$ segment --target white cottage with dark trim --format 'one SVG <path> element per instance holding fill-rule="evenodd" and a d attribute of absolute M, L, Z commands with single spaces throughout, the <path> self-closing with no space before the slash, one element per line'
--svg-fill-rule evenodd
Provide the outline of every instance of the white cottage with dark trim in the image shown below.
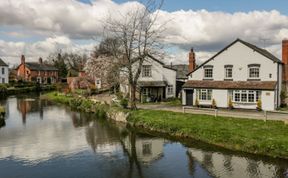
<path fill-rule="evenodd" d="M 144 61 L 141 69 L 141 73 L 137 85 L 137 99 L 143 102 L 152 102 L 161 101 L 165 99 L 175 97 L 176 93 L 176 78 L 177 70 L 171 67 L 166 65 L 161 61 L 152 56 L 149 55 Z M 121 81 L 120 86 L 120 91 L 124 94 L 130 94 L 130 89 L 128 83 L 128 74 L 124 68 L 120 74 Z M 136 72 L 139 64 L 136 60 L 131 69 Z"/>
<path fill-rule="evenodd" d="M 188 81 L 183 86 L 182 101 L 183 105 L 193 105 L 197 104 L 205 106 L 211 106 L 214 99 L 217 107 L 226 108 L 229 106 L 229 102 L 232 103 L 234 108 L 252 109 L 256 109 L 258 100 L 261 100 L 263 110 L 275 110 L 280 104 L 280 95 L 282 80 L 282 62 L 277 58 L 266 50 L 260 48 L 242 40 L 237 39 L 215 55 L 199 66 L 193 69 L 193 71 L 188 74 Z"/>

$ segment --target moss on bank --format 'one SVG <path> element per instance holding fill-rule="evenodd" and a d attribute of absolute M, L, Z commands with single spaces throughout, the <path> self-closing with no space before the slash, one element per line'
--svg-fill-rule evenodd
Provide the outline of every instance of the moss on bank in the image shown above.
<path fill-rule="evenodd" d="M 265 122 L 258 120 L 242 119 L 223 117 L 216 117 L 205 115 L 201 115 L 178 113 L 166 111 L 142 110 L 135 111 L 132 111 L 128 120 L 132 125 L 168 134 L 174 136 L 186 137 L 191 138 L 222 147 L 233 150 L 242 151 L 249 153 L 272 156 L 273 157 L 288 158 L 288 126 L 279 121 L 269 121 Z"/>

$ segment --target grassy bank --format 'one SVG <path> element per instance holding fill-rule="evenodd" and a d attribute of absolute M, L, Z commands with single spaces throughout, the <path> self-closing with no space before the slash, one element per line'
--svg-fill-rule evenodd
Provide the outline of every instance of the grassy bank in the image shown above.
<path fill-rule="evenodd" d="M 84 112 L 88 112 L 97 114 L 98 117 L 105 118 L 108 111 L 109 107 L 107 104 L 103 104 L 94 102 L 85 98 L 80 97 L 76 97 L 71 94 L 66 94 L 55 92 L 51 92 L 41 96 L 44 98 L 54 101 L 58 103 L 61 103 L 69 106 L 73 109 L 78 110 Z"/>
<path fill-rule="evenodd" d="M 142 110 L 132 111 L 128 120 L 133 125 L 137 127 L 141 127 L 175 136 L 192 138 L 198 140 L 211 144 L 223 147 L 228 149 L 247 152 L 249 153 L 265 155 L 283 158 L 288 158 L 288 126 L 279 121 L 269 121 L 265 122 L 256 120 L 243 119 L 219 117 L 215 118 L 213 116 L 178 113 L 166 111 Z"/>

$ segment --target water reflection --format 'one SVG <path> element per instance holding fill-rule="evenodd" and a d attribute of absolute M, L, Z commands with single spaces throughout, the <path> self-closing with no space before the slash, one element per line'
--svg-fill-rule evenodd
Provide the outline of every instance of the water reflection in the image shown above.
<path fill-rule="evenodd" d="M 267 160 L 260 157 L 252 158 L 248 156 L 217 151 L 211 146 L 203 148 L 196 143 L 194 143 L 188 148 L 179 143 L 172 142 L 166 139 L 144 134 L 120 124 L 110 123 L 105 120 L 97 119 L 91 114 L 75 112 L 63 106 L 57 106 L 45 100 L 39 100 L 37 96 L 26 96 L 22 97 L 10 97 L 9 99 L 0 101 L 0 103 L 5 105 L 8 110 L 6 118 L 6 124 L 0 130 L 0 161 L 1 177 L 18 177 L 14 175 L 22 175 L 20 177 L 116 177 L 201 177 L 271 177 L 283 177 L 288 166 L 285 161 L 273 160 Z M 41 173 L 30 175 L 39 169 Z"/>
<path fill-rule="evenodd" d="M 189 148 L 187 154 L 194 160 L 198 162 L 214 177 L 229 178 L 248 177 L 252 178 L 273 177 L 285 177 L 285 173 L 287 169 L 288 165 L 286 162 L 283 166 L 275 165 L 274 163 L 255 159 L 248 159 L 250 158 L 235 155 L 231 155 L 223 153 L 217 152 L 206 151 L 199 149 L 193 148 Z"/>

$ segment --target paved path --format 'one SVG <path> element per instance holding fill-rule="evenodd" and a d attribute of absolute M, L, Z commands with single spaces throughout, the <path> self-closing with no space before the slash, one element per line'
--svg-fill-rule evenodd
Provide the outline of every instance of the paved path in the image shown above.
<path fill-rule="evenodd" d="M 262 112 L 251 110 L 233 110 L 219 109 L 217 114 L 219 115 L 217 116 L 222 116 L 240 118 L 256 119 L 261 120 L 265 120 L 265 116 L 263 110 Z M 181 106 L 169 106 L 162 104 L 142 104 L 138 105 L 138 108 L 143 109 L 160 110 L 176 112 L 183 112 L 183 107 Z M 288 111 L 287 113 L 283 112 L 267 112 L 267 119 L 270 120 L 282 120 L 280 121 L 287 120 L 288 122 Z M 185 113 L 201 114 L 214 115 L 215 115 L 215 111 L 211 109 L 200 109 L 196 108 L 194 109 L 185 109 Z"/>

